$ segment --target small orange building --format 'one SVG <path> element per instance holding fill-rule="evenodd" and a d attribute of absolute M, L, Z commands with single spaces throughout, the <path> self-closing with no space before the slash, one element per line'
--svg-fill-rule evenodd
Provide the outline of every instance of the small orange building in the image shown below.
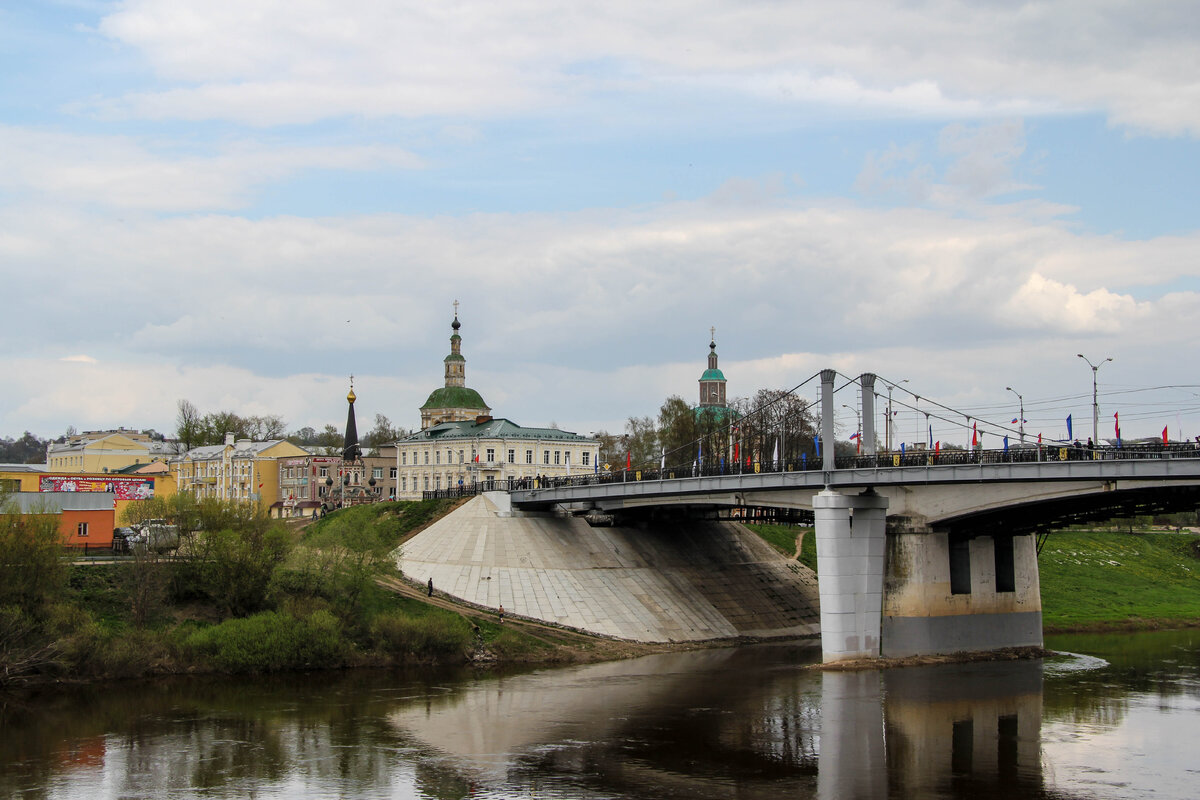
<path fill-rule="evenodd" d="M 116 494 L 109 492 L 18 492 L 6 496 L 12 504 L 4 507 L 0 512 L 14 511 L 21 514 L 45 514 L 59 517 L 59 527 L 65 544 L 69 546 L 91 545 L 100 548 L 111 547 L 115 522 L 115 508 Z"/>

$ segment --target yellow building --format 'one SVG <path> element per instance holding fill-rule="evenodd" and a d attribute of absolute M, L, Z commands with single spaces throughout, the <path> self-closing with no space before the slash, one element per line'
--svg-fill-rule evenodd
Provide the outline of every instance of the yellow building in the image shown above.
<path fill-rule="evenodd" d="M 93 474 L 104 474 L 124 471 L 137 465 L 144 465 L 159 460 L 165 461 L 177 455 L 177 443 L 153 439 L 147 434 L 130 430 L 121 429 L 114 431 L 94 431 L 72 435 L 62 442 L 52 442 L 47 449 L 47 469 L 51 471 Z"/>
<path fill-rule="evenodd" d="M 225 444 L 199 447 L 171 460 L 171 471 L 179 491 L 191 491 L 199 497 L 210 497 L 258 502 L 265 512 L 280 497 L 280 474 L 278 460 L 309 456 L 307 451 L 285 440 L 271 440 L 259 442 L 244 439 L 235 441 L 232 434 L 227 434 Z"/>

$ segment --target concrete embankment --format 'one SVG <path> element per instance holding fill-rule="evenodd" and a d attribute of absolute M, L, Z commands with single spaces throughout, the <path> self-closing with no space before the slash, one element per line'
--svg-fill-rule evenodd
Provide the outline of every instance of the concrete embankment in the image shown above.
<path fill-rule="evenodd" d="M 437 590 L 484 607 L 504 607 L 505 612 L 624 639 L 647 642 L 694 641 L 747 636 L 757 637 L 817 635 L 820 627 L 816 577 L 808 568 L 781 556 L 740 524 L 698 520 L 652 521 L 633 527 L 592 527 L 580 517 L 512 516 L 506 505 L 507 495 L 497 493 L 476 497 L 403 544 L 397 561 L 406 576 L 424 583 L 431 578 Z"/>

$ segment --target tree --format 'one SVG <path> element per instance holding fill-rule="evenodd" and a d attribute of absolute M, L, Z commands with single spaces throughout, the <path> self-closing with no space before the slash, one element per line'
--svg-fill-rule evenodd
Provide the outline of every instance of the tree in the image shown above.
<path fill-rule="evenodd" d="M 378 412 L 375 416 L 375 427 L 363 437 L 361 443 L 363 447 L 374 449 L 397 440 L 408 433 L 400 428 L 393 427 L 388 417 Z"/>
<path fill-rule="evenodd" d="M 316 430 L 311 427 L 307 426 L 293 432 L 288 435 L 287 440 L 292 443 L 298 445 L 316 445 L 318 434 Z"/>
<path fill-rule="evenodd" d="M 63 555 L 63 542 L 57 517 L 51 514 L 23 514 L 6 505 L 0 505 L 0 607 L 11 606 L 26 614 L 37 614 L 49 600 L 61 595 L 67 579 L 67 570 Z"/>
<path fill-rule="evenodd" d="M 286 425 L 283 419 L 278 415 L 256 416 L 249 417 L 244 420 L 247 433 L 247 437 L 255 441 L 265 441 L 283 438 L 286 431 Z"/>
<path fill-rule="evenodd" d="M 46 458 L 47 449 L 51 441 L 42 439 L 26 430 L 20 439 L 5 438 L 0 441 L 0 462 L 9 463 L 43 463 Z"/>
<path fill-rule="evenodd" d="M 665 451 L 665 459 L 668 466 L 685 467 L 690 468 L 696 458 L 699 433 L 696 414 L 690 405 L 679 396 L 675 395 L 668 398 L 660 408 L 658 425 L 660 445 Z"/>
<path fill-rule="evenodd" d="M 598 463 L 602 469 L 604 464 L 609 464 L 611 468 L 616 469 L 623 468 L 625 461 L 625 454 L 622 448 L 622 437 L 602 430 L 593 434 L 599 445 Z"/>
<path fill-rule="evenodd" d="M 322 449 L 324 454 L 329 455 L 340 454 L 344 443 L 344 437 L 332 424 L 326 424 L 322 432 L 317 437 L 316 444 Z"/>
<path fill-rule="evenodd" d="M 658 446 L 658 434 L 654 420 L 650 417 L 630 417 L 626 422 L 625 428 L 626 432 L 622 442 L 632 464 L 632 469 L 642 469 L 657 468 L 660 462 L 660 454 Z"/>
<path fill-rule="evenodd" d="M 233 434 L 235 439 L 250 439 L 250 435 L 247 421 L 232 411 L 222 411 L 206 414 L 202 417 L 203 437 L 202 444 L 209 445 L 224 443 L 226 434 Z"/>
<path fill-rule="evenodd" d="M 190 401 L 180 398 L 177 402 L 176 439 L 182 444 L 185 453 L 198 445 L 203 434 L 202 419 L 199 411 Z"/>

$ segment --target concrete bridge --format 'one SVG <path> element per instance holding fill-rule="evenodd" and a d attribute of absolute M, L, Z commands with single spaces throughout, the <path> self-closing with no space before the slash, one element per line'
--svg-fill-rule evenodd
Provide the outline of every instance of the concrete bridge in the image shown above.
<path fill-rule="evenodd" d="M 1041 605 L 1035 533 L 1088 518 L 1200 508 L 1200 452 L 1195 448 L 1081 450 L 1062 446 L 1002 452 L 904 455 L 874 453 L 874 375 L 859 376 L 866 456 L 840 462 L 834 457 L 833 369 L 821 373 L 821 440 L 827 443 L 821 463 L 805 470 L 789 470 L 778 465 L 758 465 L 753 473 L 693 476 L 663 471 L 655 475 L 581 476 L 557 486 L 511 491 L 513 512 L 542 512 L 553 508 L 598 519 L 607 515 L 702 515 L 725 507 L 811 508 L 817 537 L 822 647 L 827 661 L 1042 645 Z"/>

